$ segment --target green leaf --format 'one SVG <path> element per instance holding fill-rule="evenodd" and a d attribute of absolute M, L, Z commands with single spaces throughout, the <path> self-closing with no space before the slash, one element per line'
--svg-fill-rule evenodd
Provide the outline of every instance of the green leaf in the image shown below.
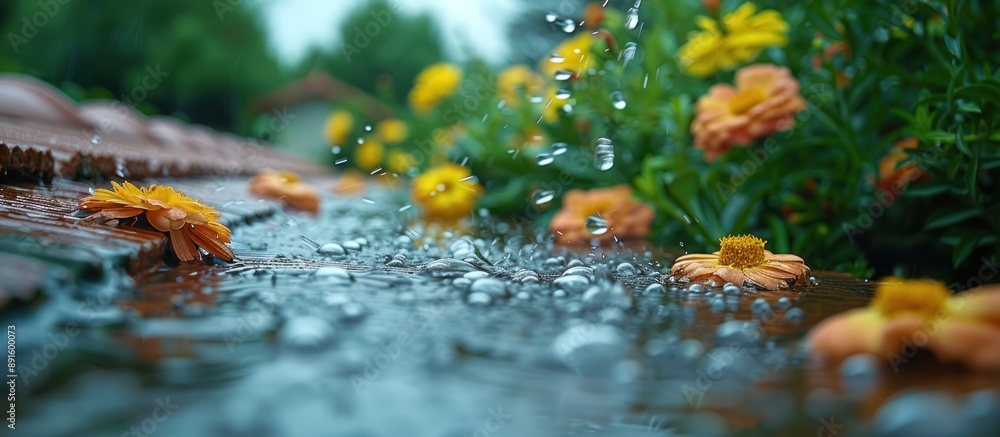
<path fill-rule="evenodd" d="M 949 51 L 957 59 L 961 60 L 960 36 L 952 37 L 949 35 L 944 35 L 943 38 L 946 46 Z"/>
<path fill-rule="evenodd" d="M 965 143 L 963 135 L 963 131 L 960 125 L 955 134 L 955 144 L 959 151 L 968 156 L 971 156 L 971 152 Z"/>
<path fill-rule="evenodd" d="M 789 252 L 790 247 L 789 243 L 788 230 L 786 223 L 781 218 L 771 215 L 768 219 L 769 226 L 772 232 L 771 251 L 777 253 L 785 253 Z"/>
<path fill-rule="evenodd" d="M 978 244 L 981 234 L 977 232 L 971 232 L 962 237 L 959 241 L 953 253 L 953 268 L 958 268 L 969 256 L 974 249 Z"/>
<path fill-rule="evenodd" d="M 979 214 L 978 210 L 974 209 L 963 210 L 957 211 L 949 209 L 941 209 L 930 215 L 927 220 L 924 227 L 927 230 L 941 228 L 953 225 L 977 216 Z"/>
<path fill-rule="evenodd" d="M 980 153 L 981 149 L 977 148 L 975 152 L 972 156 L 972 160 L 969 164 L 965 174 L 965 183 L 969 190 L 969 195 L 975 203 L 978 201 L 978 177 Z"/>

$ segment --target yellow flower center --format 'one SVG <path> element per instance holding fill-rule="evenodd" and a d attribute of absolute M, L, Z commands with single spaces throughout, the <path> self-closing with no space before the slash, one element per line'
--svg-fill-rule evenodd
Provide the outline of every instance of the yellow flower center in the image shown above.
<path fill-rule="evenodd" d="M 906 280 L 898 278 L 888 278 L 878 284 L 872 304 L 879 309 L 884 316 L 892 318 L 904 315 L 914 315 L 927 319 L 933 317 L 940 312 L 945 310 L 945 304 L 950 295 L 946 286 L 938 281 L 923 279 Z"/>
<path fill-rule="evenodd" d="M 758 87 L 754 87 L 742 90 L 732 97 L 729 103 L 729 108 L 732 114 L 737 115 L 742 115 L 748 112 L 754 107 L 767 100 L 768 94 L 762 89 Z"/>
<path fill-rule="evenodd" d="M 720 239 L 720 243 L 721 247 L 719 257 L 719 264 L 740 268 L 744 268 L 761 265 L 765 263 L 764 247 L 766 241 L 752 235 L 743 235 L 739 236 L 728 236 Z"/>

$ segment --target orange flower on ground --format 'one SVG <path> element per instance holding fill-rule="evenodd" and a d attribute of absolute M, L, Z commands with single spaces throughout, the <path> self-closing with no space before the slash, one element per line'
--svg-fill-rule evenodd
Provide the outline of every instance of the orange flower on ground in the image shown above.
<path fill-rule="evenodd" d="M 314 213 L 318 212 L 320 199 L 317 190 L 312 186 L 301 181 L 297 174 L 286 172 L 281 172 L 265 169 L 249 181 L 249 191 L 254 194 L 260 196 L 279 199 L 286 205 L 290 207 Z"/>
<path fill-rule="evenodd" d="M 696 110 L 697 114 L 691 125 L 695 146 L 705 151 L 705 159 L 710 162 L 715 160 L 735 145 L 747 145 L 759 138 L 770 135 L 775 132 L 791 129 L 795 123 L 794 115 L 806 109 L 806 104 L 799 94 L 799 84 L 787 68 L 764 64 L 759 64 L 741 68 L 736 74 L 735 87 L 725 84 L 716 85 L 710 88 L 708 93 L 698 100 Z"/>
<path fill-rule="evenodd" d="M 585 71 L 594 65 L 593 54 L 590 52 L 592 47 L 597 40 L 590 32 L 582 32 L 578 36 L 566 40 L 559 44 L 554 50 L 552 55 L 541 62 L 540 69 L 546 76 L 551 78 L 555 77 L 557 72 L 561 70 L 571 73 L 573 78 L 577 78 L 581 77 Z"/>
<path fill-rule="evenodd" d="M 671 275 L 688 279 L 692 282 L 703 283 L 713 282 L 717 286 L 727 282 L 742 286 L 748 284 L 770 290 L 786 288 L 798 278 L 806 274 L 810 269 L 799 256 L 788 254 L 775 254 L 764 249 L 766 241 L 752 235 L 722 237 L 720 241 L 720 250 L 711 254 L 690 254 L 678 257 L 671 269 Z"/>
<path fill-rule="evenodd" d="M 483 188 L 474 178 L 468 168 L 452 163 L 448 163 L 428 170 L 414 179 L 411 188 L 411 196 L 420 207 L 426 219 L 450 222 L 456 221 L 470 214 L 477 200 L 483 194 Z"/>
<path fill-rule="evenodd" d="M 364 192 L 366 188 L 366 177 L 364 173 L 351 169 L 343 172 L 340 178 L 335 181 L 332 187 L 332 189 L 335 193 L 348 196 L 352 195 L 356 195 Z"/>
<path fill-rule="evenodd" d="M 555 235 L 558 242 L 571 245 L 589 245 L 595 238 L 602 244 L 618 240 L 641 239 L 649 234 L 655 213 L 651 207 L 633 198 L 630 185 L 622 184 L 610 188 L 594 189 L 585 191 L 577 189 L 567 192 L 562 198 L 562 209 L 556 213 L 549 226 L 551 232 Z M 594 231 L 588 230 L 588 219 L 592 222 L 590 228 Z"/>
<path fill-rule="evenodd" d="M 894 144 L 890 153 L 881 159 L 879 163 L 878 180 L 875 185 L 876 190 L 886 192 L 893 198 L 901 193 L 909 183 L 916 181 L 926 175 L 913 161 L 900 167 L 898 164 L 910 156 L 906 150 L 916 148 L 919 144 L 917 138 L 907 138 L 898 141 Z"/>
<path fill-rule="evenodd" d="M 78 208 L 94 213 L 90 218 L 100 218 L 105 220 L 131 218 L 143 215 L 152 227 L 169 235 L 169 239 L 178 258 L 182 261 L 200 260 L 201 256 L 198 247 L 225 261 L 230 262 L 234 259 L 234 255 L 227 245 L 231 238 L 231 231 L 224 225 L 217 221 L 222 215 L 214 209 L 169 187 L 154 185 L 147 188 L 136 186 L 128 182 L 119 184 L 112 182 L 113 190 L 97 189 L 92 195 L 81 200 Z"/>
<path fill-rule="evenodd" d="M 930 351 L 939 362 L 948 365 L 958 365 L 970 370 L 984 372 L 1000 372 L 1000 285 L 983 286 L 952 296 L 944 284 L 934 280 L 888 278 L 878 284 L 875 297 L 869 306 L 831 316 L 814 327 L 808 337 L 808 342 L 817 357 L 835 364 L 854 354 L 867 353 L 884 360 L 896 370 L 913 356 L 913 347 Z"/>

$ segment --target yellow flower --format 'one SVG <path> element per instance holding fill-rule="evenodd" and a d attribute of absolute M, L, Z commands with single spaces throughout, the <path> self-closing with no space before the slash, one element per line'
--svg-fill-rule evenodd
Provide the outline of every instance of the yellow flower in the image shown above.
<path fill-rule="evenodd" d="M 377 139 L 373 137 L 367 137 L 362 144 L 359 145 L 355 151 L 355 164 L 360 168 L 367 171 L 370 171 L 381 165 L 384 154 L 384 145 Z"/>
<path fill-rule="evenodd" d="M 908 280 L 897 278 L 888 278 L 877 285 L 876 294 L 869 306 L 849 311 L 829 317 L 814 327 L 808 337 L 808 342 L 815 354 L 822 359 L 835 363 L 855 354 L 868 353 L 885 360 L 895 368 L 904 360 L 912 357 L 911 347 L 929 350 L 937 360 L 944 364 L 961 366 L 974 371 L 991 372 L 1000 371 L 1000 286 L 994 285 L 984 286 L 952 296 L 943 283 L 927 279 Z"/>
<path fill-rule="evenodd" d="M 445 63 L 438 63 L 427 67 L 416 77 L 414 86 L 409 93 L 409 104 L 417 113 L 426 114 L 436 107 L 443 101 L 454 94 L 458 88 L 463 76 L 461 69 L 453 64 Z"/>
<path fill-rule="evenodd" d="M 79 209 L 93 212 L 92 218 L 100 218 L 105 220 L 130 218 L 142 215 L 151 226 L 161 232 L 167 233 L 177 257 L 182 261 L 201 260 L 201 255 L 197 248 L 200 247 L 224 261 L 230 262 L 234 259 L 234 255 L 227 245 L 230 241 L 232 231 L 217 221 L 221 215 L 215 209 L 166 186 L 137 187 L 129 182 L 119 184 L 112 182 L 113 190 L 97 189 L 92 195 L 81 200 L 79 204 Z"/>
<path fill-rule="evenodd" d="M 497 91 L 497 95 L 502 99 L 510 106 L 517 108 L 520 104 L 520 97 L 522 93 L 528 96 L 538 96 L 542 94 L 545 88 L 545 80 L 528 67 L 523 65 L 514 65 L 502 71 L 498 76 Z"/>
<path fill-rule="evenodd" d="M 553 51 L 553 55 L 541 62 L 540 68 L 545 75 L 549 77 L 555 77 L 557 71 L 564 70 L 572 73 L 574 78 L 579 78 L 588 69 L 594 65 L 593 56 L 591 52 L 592 47 L 596 41 L 595 37 L 589 32 L 582 32 L 578 36 L 566 40 L 559 44 Z"/>
<path fill-rule="evenodd" d="M 671 269 L 671 274 L 677 277 L 687 278 L 693 282 L 704 283 L 713 282 L 716 286 L 728 282 L 738 285 L 750 284 L 769 290 L 784 288 L 811 270 L 799 256 L 787 254 L 775 254 L 763 248 L 767 242 L 753 235 L 723 237 L 720 241 L 720 251 L 709 254 L 691 254 L 678 257 Z"/>
<path fill-rule="evenodd" d="M 382 140 L 387 144 L 396 144 L 406 140 L 409 133 L 407 124 L 401 120 L 393 118 L 380 121 L 376 128 L 376 132 Z"/>
<path fill-rule="evenodd" d="M 756 13 L 756 6 L 752 3 L 746 3 L 723 17 L 721 29 L 718 22 L 708 17 L 700 16 L 696 19 L 696 23 L 701 30 L 692 32 L 686 44 L 679 49 L 681 68 L 690 75 L 701 77 L 709 76 L 720 70 L 726 70 L 755 58 L 766 48 L 774 46 L 783 46 L 787 44 L 788 25 L 778 11 L 768 10 Z"/>
<path fill-rule="evenodd" d="M 415 164 L 416 160 L 412 154 L 398 150 L 392 150 L 389 154 L 386 161 L 388 169 L 392 172 L 400 174 L 406 174 Z"/>
<path fill-rule="evenodd" d="M 710 88 L 708 93 L 700 98 L 696 105 L 696 116 L 690 127 L 696 147 L 705 150 L 705 161 L 713 161 L 736 145 L 747 145 L 759 138 L 767 136 L 775 132 L 791 129 L 795 123 L 795 114 L 806 109 L 806 104 L 799 94 L 799 84 L 786 68 L 765 64 L 758 64 L 742 68 L 736 74 L 734 87 L 727 84 L 717 84 Z"/>
<path fill-rule="evenodd" d="M 317 190 L 312 186 L 301 181 L 297 174 L 286 172 L 280 172 L 264 169 L 249 181 L 249 191 L 255 195 L 279 199 L 286 205 L 290 207 L 316 213 L 319 208 L 319 196 Z"/>
<path fill-rule="evenodd" d="M 557 89 L 553 87 L 549 87 L 546 92 L 546 95 L 542 104 L 543 105 L 542 110 L 543 118 L 546 123 L 553 123 L 559 120 L 558 108 L 563 106 L 566 102 L 566 100 L 557 97 Z"/>
<path fill-rule="evenodd" d="M 425 218 L 446 221 L 455 221 L 470 214 L 478 198 L 482 195 L 483 189 L 473 178 L 469 169 L 453 163 L 448 163 L 429 170 L 414 179 L 411 190 L 411 195 L 414 201 L 421 207 Z"/>
<path fill-rule="evenodd" d="M 327 120 L 324 127 L 325 138 L 330 145 L 335 146 L 343 146 L 347 141 L 353 126 L 353 117 L 350 112 L 343 110 L 337 110 L 332 113 Z"/>

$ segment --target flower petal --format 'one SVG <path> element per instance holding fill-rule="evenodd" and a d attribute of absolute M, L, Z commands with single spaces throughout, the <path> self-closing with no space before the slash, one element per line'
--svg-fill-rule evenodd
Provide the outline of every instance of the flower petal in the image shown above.
<path fill-rule="evenodd" d="M 189 261 L 200 260 L 201 256 L 196 247 L 189 237 L 185 233 L 180 230 L 171 230 L 169 233 L 171 242 L 178 259 L 185 262 Z"/>

